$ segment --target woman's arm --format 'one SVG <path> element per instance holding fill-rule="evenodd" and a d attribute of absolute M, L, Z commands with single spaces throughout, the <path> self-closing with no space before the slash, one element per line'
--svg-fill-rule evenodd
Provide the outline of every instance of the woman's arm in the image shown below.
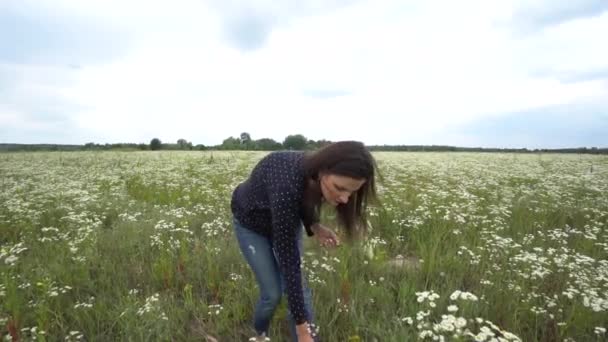
<path fill-rule="evenodd" d="M 297 325 L 305 323 L 307 318 L 304 302 L 300 254 L 298 247 L 297 235 L 300 224 L 300 211 L 299 198 L 296 191 L 289 187 L 281 186 L 276 186 L 269 189 L 270 208 L 272 217 L 272 231 L 273 247 L 277 256 L 279 268 L 284 276 L 289 308 Z"/>

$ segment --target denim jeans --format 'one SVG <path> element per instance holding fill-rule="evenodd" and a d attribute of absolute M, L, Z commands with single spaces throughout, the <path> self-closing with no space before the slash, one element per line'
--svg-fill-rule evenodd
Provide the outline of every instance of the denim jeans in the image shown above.
<path fill-rule="evenodd" d="M 258 285 L 260 296 L 255 308 L 253 323 L 256 331 L 258 335 L 265 334 L 269 337 L 269 327 L 274 313 L 281 300 L 282 295 L 285 291 L 284 278 L 280 271 L 277 258 L 270 239 L 250 230 L 243 226 L 233 217 L 235 232 L 241 251 L 252 270 L 255 276 Z M 312 298 L 312 293 L 303 276 L 302 282 L 305 307 L 306 308 L 308 323 L 313 323 Z M 290 311 L 288 313 L 292 341 L 297 342 L 296 325 Z M 301 256 L 303 251 L 302 242 L 302 232 L 303 226 L 301 226 L 298 235 L 298 246 Z"/>

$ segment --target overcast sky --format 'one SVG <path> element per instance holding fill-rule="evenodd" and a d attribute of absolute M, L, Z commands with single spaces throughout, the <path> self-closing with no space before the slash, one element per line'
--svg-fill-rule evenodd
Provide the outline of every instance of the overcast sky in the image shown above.
<path fill-rule="evenodd" d="M 203 0 L 146 1 L 112 0 L 0 0 L 0 143 L 84 143 L 149 142 L 154 136 L 171 143 L 182 137 L 196 144 L 212 145 L 247 131 L 253 139 L 272 138 L 281 142 L 286 135 L 301 133 L 310 139 L 359 140 L 369 144 L 436 144 L 460 146 L 549 148 L 589 146 L 608 147 L 608 0 L 443 0 L 281 0 L 249 1 Z"/>

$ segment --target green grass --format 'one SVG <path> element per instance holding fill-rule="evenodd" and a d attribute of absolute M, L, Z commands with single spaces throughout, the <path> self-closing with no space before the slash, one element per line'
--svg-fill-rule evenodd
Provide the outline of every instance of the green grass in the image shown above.
<path fill-rule="evenodd" d="M 599 341 L 607 339 L 601 330 L 607 326 L 608 294 L 608 158 L 602 156 L 450 153 L 375 153 L 383 176 L 379 185 L 381 206 L 371 207 L 369 239 L 326 251 L 307 238 L 304 268 L 314 294 L 315 318 L 325 341 L 398 341 L 440 338 L 457 341 L 490 340 L 483 332 L 509 337 L 509 332 L 524 341 Z M 255 281 L 239 251 L 232 232 L 229 207 L 231 191 L 266 152 L 90 152 L 10 153 L 1 158 L 0 227 L 0 337 L 9 340 L 12 335 L 22 340 L 151 341 L 199 341 L 214 338 L 220 341 L 243 341 L 254 335 L 250 323 L 257 292 Z M 277 312 L 271 326 L 272 341 L 288 341 L 285 301 Z M 389 265 L 398 255 L 422 260 L 418 266 L 402 267 Z M 473 294 L 477 300 L 451 299 L 456 290 Z M 333 226 L 331 211 L 323 210 L 327 224 Z"/>

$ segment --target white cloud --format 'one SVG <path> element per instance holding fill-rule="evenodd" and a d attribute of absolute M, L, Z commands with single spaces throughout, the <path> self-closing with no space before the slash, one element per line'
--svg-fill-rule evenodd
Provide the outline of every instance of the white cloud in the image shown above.
<path fill-rule="evenodd" d="M 430 144 L 442 140 L 442 132 L 448 127 L 487 117 L 533 108 L 584 101 L 598 101 L 608 97 L 608 85 L 602 80 L 562 83 L 552 72 L 578 72 L 608 67 L 608 47 L 597 42 L 608 34 L 608 12 L 600 16 L 574 19 L 543 28 L 524 36 L 501 24 L 510 21 L 520 8 L 507 2 L 474 0 L 455 2 L 360 1 L 344 7 L 337 2 L 326 8 L 315 3 L 300 9 L 292 1 L 281 7 L 274 2 L 261 3 L 247 2 L 249 7 L 276 19 L 269 23 L 271 29 L 258 49 L 240 50 L 226 40 L 225 30 L 236 10 L 213 2 L 207 7 L 201 2 L 190 0 L 165 6 L 158 2 L 80 2 L 63 0 L 58 7 L 74 15 L 88 16 L 121 28 L 134 40 L 127 54 L 109 62 L 67 71 L 65 77 L 72 79 L 52 89 L 76 109 L 69 114 L 83 132 L 108 142 L 126 141 L 139 142 L 158 136 L 164 141 L 174 141 L 182 137 L 198 143 L 215 144 L 227 137 L 248 130 L 254 139 L 268 136 L 281 141 L 287 134 L 302 133 L 312 139 L 357 139 L 372 143 Z M 323 98 L 310 97 L 311 92 L 339 92 L 343 96 Z M 447 143 L 456 145 L 471 139 L 463 137 Z"/>

